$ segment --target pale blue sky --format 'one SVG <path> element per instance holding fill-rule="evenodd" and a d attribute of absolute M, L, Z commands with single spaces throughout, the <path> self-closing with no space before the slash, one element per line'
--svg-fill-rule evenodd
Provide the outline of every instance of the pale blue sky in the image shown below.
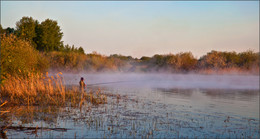
<path fill-rule="evenodd" d="M 88 54 L 95 51 L 107 55 L 118 53 L 116 54 L 130 55 L 135 57 L 146 56 L 152 56 L 155 54 L 163 54 L 185 52 L 190 51 L 198 58 L 203 55 L 212 50 L 241 52 L 250 49 L 255 51 L 259 51 L 259 1 L 253 1 L 246 2 L 238 1 L 217 1 L 213 2 L 209 1 L 144 1 L 140 2 L 136 1 L 100 1 L 96 2 L 90 1 L 79 1 L 75 2 L 69 1 L 48 2 L 40 1 L 19 1 L 1 1 L 1 23 L 4 28 L 9 27 L 15 27 L 15 23 L 20 20 L 23 16 L 30 16 L 36 19 L 40 22 L 48 18 L 58 21 L 64 35 L 63 39 L 64 43 L 77 46 L 82 46 Z"/>

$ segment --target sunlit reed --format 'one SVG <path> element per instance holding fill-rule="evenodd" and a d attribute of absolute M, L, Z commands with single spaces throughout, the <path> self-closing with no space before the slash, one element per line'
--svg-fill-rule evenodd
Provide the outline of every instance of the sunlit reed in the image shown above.
<path fill-rule="evenodd" d="M 81 106 L 85 100 L 93 104 L 99 104 L 106 103 L 106 98 L 103 93 L 102 95 L 99 90 L 95 93 L 91 92 L 86 92 L 81 90 L 77 87 L 67 88 L 64 84 L 65 81 L 63 80 L 61 71 L 55 75 L 57 76 L 49 76 L 48 72 L 45 74 L 40 74 L 30 73 L 25 77 L 14 76 L 8 75 L 1 87 L 1 100 L 8 100 L 8 105 L 29 105 L 27 106 L 36 105 L 55 105 L 62 106 L 66 105 L 77 106 Z"/>

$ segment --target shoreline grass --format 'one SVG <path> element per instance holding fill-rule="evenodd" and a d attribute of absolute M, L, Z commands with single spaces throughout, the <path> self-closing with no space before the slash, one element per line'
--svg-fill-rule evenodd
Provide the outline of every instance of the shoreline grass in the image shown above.
<path fill-rule="evenodd" d="M 24 77 L 7 75 L 4 82 L 1 86 L 0 91 L 1 91 L 0 98 L 0 102 L 7 102 L 6 106 L 7 105 L 25 105 L 29 106 L 42 105 L 49 106 L 47 105 L 62 106 L 81 106 L 84 101 L 93 104 L 102 104 L 106 103 L 107 99 L 106 95 L 100 93 L 100 91 L 96 92 L 90 91 L 86 92 L 78 87 L 67 88 L 64 84 L 65 82 L 61 76 L 63 74 L 60 72 L 55 75 L 57 76 L 48 76 L 48 71 L 45 75 L 41 73 L 30 73 Z"/>

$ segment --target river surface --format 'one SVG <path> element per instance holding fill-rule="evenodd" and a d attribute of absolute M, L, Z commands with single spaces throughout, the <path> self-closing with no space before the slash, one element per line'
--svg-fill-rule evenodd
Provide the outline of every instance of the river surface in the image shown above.
<path fill-rule="evenodd" d="M 13 115 L 10 117 L 6 117 L 6 119 L 12 120 L 12 126 L 34 127 L 43 127 L 54 128 L 46 130 L 40 129 L 38 131 L 30 130 L 8 130 L 6 134 L 8 138 L 26 137 L 53 138 L 150 138 L 177 138 L 181 137 L 198 138 L 259 138 L 259 76 L 243 75 L 202 75 L 188 74 L 184 75 L 178 74 L 62 74 L 67 86 L 75 85 L 79 84 L 80 77 L 84 77 L 87 84 L 87 91 L 100 89 L 103 93 L 114 94 L 120 97 L 108 97 L 108 103 L 96 106 L 84 105 L 81 109 L 72 107 L 56 108 L 51 108 L 47 107 L 40 112 L 33 113 L 29 119 L 27 114 Z M 40 108 L 32 108 L 37 110 Z"/>

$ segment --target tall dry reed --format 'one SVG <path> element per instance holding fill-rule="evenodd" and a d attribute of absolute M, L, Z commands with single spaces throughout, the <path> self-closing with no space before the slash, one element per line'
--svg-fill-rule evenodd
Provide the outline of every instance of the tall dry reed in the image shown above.
<path fill-rule="evenodd" d="M 64 85 L 64 81 L 62 77 L 61 78 L 62 73 L 60 72 L 54 76 L 49 76 L 47 71 L 46 75 L 40 74 L 30 73 L 25 77 L 7 75 L 7 77 L 4 82 L 1 86 L 0 91 L 1 89 L 1 101 L 6 101 L 10 102 L 7 104 L 22 105 L 55 105 L 62 106 L 66 104 L 71 104 L 69 105 L 77 106 L 82 105 L 84 101 L 91 102 L 89 103 L 95 104 L 106 103 L 106 96 L 98 93 L 94 96 L 92 92 L 86 93 L 81 91 L 76 87 L 69 89 Z"/>

